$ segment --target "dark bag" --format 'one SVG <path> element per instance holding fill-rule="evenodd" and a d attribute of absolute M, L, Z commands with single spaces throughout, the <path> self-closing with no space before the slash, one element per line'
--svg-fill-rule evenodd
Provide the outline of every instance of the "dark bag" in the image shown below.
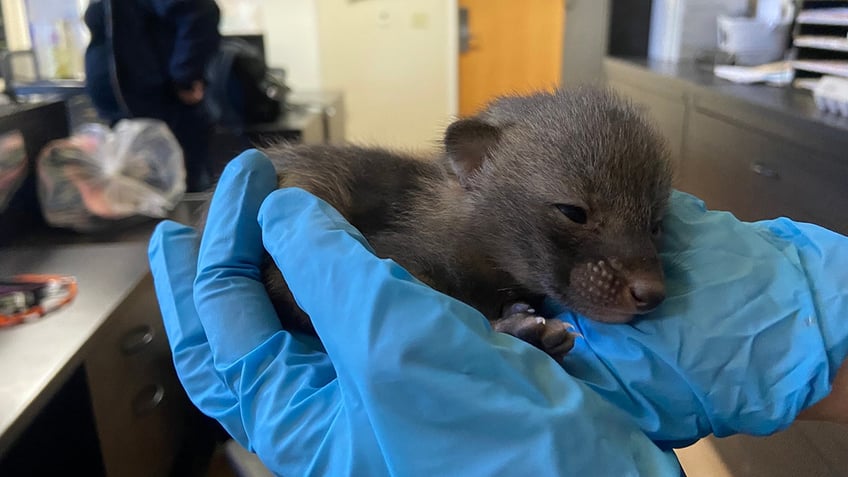
<path fill-rule="evenodd" d="M 279 77 L 268 68 L 260 51 L 246 41 L 236 38 L 227 38 L 222 40 L 219 50 L 207 67 L 207 94 L 205 102 L 213 123 L 229 129 L 239 130 L 245 126 L 258 123 L 272 122 L 278 118 L 282 111 L 285 95 L 288 91 L 283 79 Z"/>

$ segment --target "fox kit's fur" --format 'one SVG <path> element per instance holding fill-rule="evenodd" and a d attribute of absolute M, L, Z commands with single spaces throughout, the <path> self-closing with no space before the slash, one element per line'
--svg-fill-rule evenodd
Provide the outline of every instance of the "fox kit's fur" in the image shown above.
<path fill-rule="evenodd" d="M 419 158 L 382 149 L 353 146 L 280 145 L 263 149 L 277 168 L 280 187 L 300 187 L 327 201 L 362 233 L 379 256 L 393 259 L 423 282 L 478 309 L 493 322 L 496 329 L 520 337 L 559 358 L 573 346 L 573 337 L 559 320 L 541 320 L 532 309 L 544 295 L 589 318 L 610 322 L 624 322 L 657 306 L 664 298 L 663 274 L 656 247 L 672 179 L 664 141 L 635 108 L 606 90 L 580 88 L 520 97 L 500 97 L 477 116 L 456 121 L 445 132 L 443 153 L 435 157 Z M 293 330 L 312 331 L 308 316 L 297 308 L 278 269 L 269 259 L 263 276 L 283 324 Z"/>

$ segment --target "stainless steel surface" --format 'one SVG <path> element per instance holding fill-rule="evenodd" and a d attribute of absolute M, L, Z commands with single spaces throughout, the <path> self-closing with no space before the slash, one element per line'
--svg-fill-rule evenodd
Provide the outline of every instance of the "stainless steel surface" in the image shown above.
<path fill-rule="evenodd" d="M 147 246 L 146 240 L 127 243 L 86 244 L 46 247 L 14 247 L 0 250 L 0 274 L 29 273 L 52 273 L 74 275 L 78 281 L 79 289 L 77 298 L 65 308 L 48 315 L 40 320 L 0 330 L 0 441 L 0 453 L 7 448 L 62 382 L 69 372 L 81 363 L 85 348 L 102 325 L 148 273 Z"/>

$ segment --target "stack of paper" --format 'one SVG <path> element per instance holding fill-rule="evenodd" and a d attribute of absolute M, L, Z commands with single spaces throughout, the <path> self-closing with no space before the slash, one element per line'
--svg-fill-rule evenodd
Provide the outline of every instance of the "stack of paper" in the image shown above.
<path fill-rule="evenodd" d="M 795 37 L 793 42 L 796 46 L 848 52 L 848 37 L 829 36 L 821 35 L 802 35 Z"/>
<path fill-rule="evenodd" d="M 792 80 L 794 75 L 791 66 L 788 62 L 776 62 L 752 67 L 721 65 L 714 66 L 714 74 L 721 78 L 738 83 L 750 84 L 762 82 L 777 85 L 784 85 L 789 84 Z"/>
<path fill-rule="evenodd" d="M 797 69 L 831 75 L 848 77 L 848 60 L 797 60 L 793 62 L 793 66 Z"/>
<path fill-rule="evenodd" d="M 805 10 L 799 13 L 796 22 L 804 24 L 835 25 L 848 25 L 848 8 L 823 8 L 821 9 L 815 9 Z"/>

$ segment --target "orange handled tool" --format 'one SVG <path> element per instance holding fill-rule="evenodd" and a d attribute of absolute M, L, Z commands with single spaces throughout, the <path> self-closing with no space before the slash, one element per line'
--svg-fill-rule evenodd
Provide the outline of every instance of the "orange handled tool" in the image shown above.
<path fill-rule="evenodd" d="M 77 296 L 77 283 L 75 278 L 71 276 L 44 274 L 22 274 L 9 277 L 0 278 L 0 327 L 12 326 L 28 320 L 40 318 L 49 313 L 68 304 Z"/>

